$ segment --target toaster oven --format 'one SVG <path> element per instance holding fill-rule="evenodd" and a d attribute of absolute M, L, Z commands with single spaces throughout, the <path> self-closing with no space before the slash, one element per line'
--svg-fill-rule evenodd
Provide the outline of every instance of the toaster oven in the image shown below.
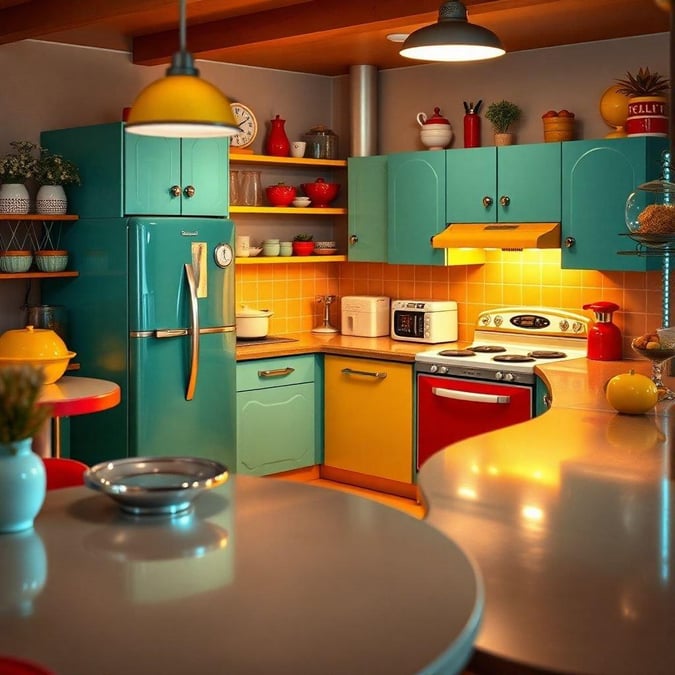
<path fill-rule="evenodd" d="M 391 304 L 391 314 L 390 337 L 396 340 L 424 343 L 454 342 L 458 339 L 457 314 L 457 303 L 453 301 L 434 301 L 394 300 Z"/>

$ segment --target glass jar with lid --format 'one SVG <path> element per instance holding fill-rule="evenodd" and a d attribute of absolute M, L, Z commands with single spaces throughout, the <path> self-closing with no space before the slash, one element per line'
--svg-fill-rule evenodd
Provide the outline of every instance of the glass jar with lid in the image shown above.
<path fill-rule="evenodd" d="M 304 139 L 307 144 L 305 153 L 305 157 L 317 159 L 337 159 L 338 149 L 338 137 L 332 130 L 321 124 L 311 128 L 309 132 L 305 134 Z"/>

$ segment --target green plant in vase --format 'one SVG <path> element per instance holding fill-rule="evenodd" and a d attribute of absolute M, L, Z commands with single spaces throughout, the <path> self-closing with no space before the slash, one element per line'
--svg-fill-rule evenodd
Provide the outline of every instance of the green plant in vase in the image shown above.
<path fill-rule="evenodd" d="M 616 88 L 616 91 L 628 97 L 628 114 L 626 119 L 625 128 L 626 135 L 630 136 L 634 135 L 667 136 L 669 123 L 667 112 L 667 98 L 666 93 L 670 86 L 669 80 L 656 72 L 650 72 L 649 68 L 640 68 L 636 74 L 627 71 L 625 78 L 615 80 L 620 86 Z"/>
<path fill-rule="evenodd" d="M 37 166 L 36 179 L 40 186 L 36 199 L 36 209 L 39 214 L 64 215 L 67 211 L 67 198 L 63 186 L 71 184 L 82 185 L 78 167 L 71 161 L 59 154 L 55 154 L 43 149 Z"/>
<path fill-rule="evenodd" d="M 40 457 L 32 451 L 32 438 L 38 434 L 51 415 L 48 407 L 39 405 L 38 401 L 44 381 L 42 370 L 29 365 L 0 367 L 0 495 L 0 533 L 17 532 L 31 528 L 45 498 L 46 480 L 44 465 Z"/>
<path fill-rule="evenodd" d="M 29 194 L 25 185 L 26 181 L 35 177 L 38 161 L 34 154 L 38 146 L 28 141 L 12 141 L 10 145 L 14 151 L 0 157 L 0 213 L 25 214 L 29 212 L 30 205 Z"/>
<path fill-rule="evenodd" d="M 511 145 L 513 133 L 510 130 L 513 124 L 519 120 L 522 114 L 521 109 L 515 104 L 506 100 L 490 103 L 485 113 L 486 119 L 492 124 L 494 131 L 496 145 Z"/>

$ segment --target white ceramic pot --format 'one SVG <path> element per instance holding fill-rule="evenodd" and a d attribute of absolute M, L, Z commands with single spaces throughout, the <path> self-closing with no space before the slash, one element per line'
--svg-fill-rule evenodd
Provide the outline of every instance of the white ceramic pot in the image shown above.
<path fill-rule="evenodd" d="M 38 214 L 59 215 L 63 215 L 67 213 L 67 200 L 64 188 L 60 185 L 42 185 L 39 189 L 36 196 L 36 210 Z"/>
<path fill-rule="evenodd" d="M 0 185 L 0 213 L 15 214 L 28 214 L 30 205 L 29 194 L 25 185 L 16 183 L 4 183 Z"/>
<path fill-rule="evenodd" d="M 420 130 L 420 137 L 423 144 L 431 150 L 441 150 L 448 146 L 453 136 L 452 128 L 446 124 L 427 124 Z"/>
<path fill-rule="evenodd" d="M 266 337 L 269 331 L 269 319 L 274 313 L 269 310 L 258 310 L 242 305 L 236 315 L 236 330 L 237 338 L 246 339 L 253 339 Z"/>

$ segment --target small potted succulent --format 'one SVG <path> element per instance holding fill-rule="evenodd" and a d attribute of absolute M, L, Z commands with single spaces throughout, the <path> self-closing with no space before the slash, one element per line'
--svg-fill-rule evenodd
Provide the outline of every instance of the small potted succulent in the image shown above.
<path fill-rule="evenodd" d="M 40 430 L 50 415 L 49 408 L 37 404 L 44 381 L 42 369 L 27 365 L 12 365 L 0 368 L 0 495 L 0 533 L 17 532 L 31 528 L 45 498 L 46 480 L 44 465 L 40 457 L 32 451 L 32 439 Z"/>
<path fill-rule="evenodd" d="M 313 240 L 313 235 L 309 234 L 299 234 L 294 237 L 292 244 L 293 255 L 298 256 L 309 256 L 314 252 L 315 244 Z"/>
<path fill-rule="evenodd" d="M 485 117 L 492 125 L 494 129 L 495 145 L 510 145 L 513 141 L 513 134 L 510 130 L 513 124 L 520 119 L 522 112 L 520 108 L 515 104 L 506 100 L 490 103 L 485 113 Z"/>
<path fill-rule="evenodd" d="M 625 125 L 626 135 L 649 135 L 666 137 L 668 133 L 667 98 L 666 93 L 670 87 L 669 80 L 662 76 L 657 72 L 650 72 L 649 68 L 639 68 L 637 75 L 627 72 L 625 78 L 615 80 L 618 84 L 616 91 L 628 97 L 628 114 Z"/>

